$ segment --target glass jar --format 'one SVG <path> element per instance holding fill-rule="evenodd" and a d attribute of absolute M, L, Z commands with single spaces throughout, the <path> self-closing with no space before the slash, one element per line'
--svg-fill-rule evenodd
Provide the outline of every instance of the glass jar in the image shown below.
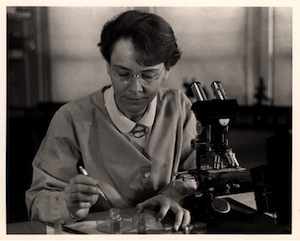
<path fill-rule="evenodd" d="M 118 208 L 112 208 L 109 210 L 108 227 L 108 233 L 111 234 L 120 234 L 122 230 L 122 216 L 120 214 L 120 209 Z"/>

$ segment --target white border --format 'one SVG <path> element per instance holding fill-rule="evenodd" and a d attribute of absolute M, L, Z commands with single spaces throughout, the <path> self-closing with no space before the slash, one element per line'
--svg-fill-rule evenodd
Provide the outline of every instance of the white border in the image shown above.
<path fill-rule="evenodd" d="M 297 122 L 299 117 L 299 113 L 297 103 L 297 96 L 299 88 L 299 56 L 300 52 L 299 45 L 300 41 L 299 37 L 300 23 L 300 2 L 296 0 L 271 0 L 267 1 L 257 0 L 241 1 L 243 0 L 221 1 L 214 0 L 206 1 L 199 1 L 193 0 L 189 1 L 171 0 L 167 1 L 159 0 L 152 0 L 150 5 L 147 0 L 133 0 L 129 1 L 121 0 L 116 1 L 110 0 L 101 1 L 81 0 L 76 0 L 68 1 L 64 0 L 17 0 L 2 0 L 0 4 L 0 26 L 1 40 L 0 51 L 1 55 L 0 66 L 1 79 L 0 84 L 0 95 L 1 99 L 0 104 L 1 115 L 0 122 L 0 156 L 1 160 L 0 169 L 2 172 L 0 176 L 0 190 L 2 194 L 0 201 L 0 239 L 11 240 L 15 239 L 20 240 L 40 240 L 44 239 L 67 240 L 113 240 L 117 239 L 140 240 L 141 236 L 103 236 L 62 236 L 26 235 L 6 235 L 6 204 L 5 200 L 6 186 L 6 138 L 6 80 L 6 51 L 6 46 L 2 43 L 6 43 L 6 6 L 70 6 L 70 2 L 72 6 L 128 6 L 153 6 L 157 7 L 162 6 L 220 6 L 226 6 L 230 7 L 235 6 L 254 6 L 293 7 L 293 105 L 293 165 L 292 174 L 293 172 L 292 199 L 293 212 L 292 219 L 292 235 L 213 235 L 195 236 L 191 235 L 187 236 L 181 235 L 158 236 L 152 235 L 143 236 L 142 240 L 212 240 L 229 240 L 300 240 L 300 198 L 298 194 L 300 190 L 298 176 L 300 176 L 300 167 L 299 154 L 300 148 L 298 148 L 299 138 L 299 134 Z"/>

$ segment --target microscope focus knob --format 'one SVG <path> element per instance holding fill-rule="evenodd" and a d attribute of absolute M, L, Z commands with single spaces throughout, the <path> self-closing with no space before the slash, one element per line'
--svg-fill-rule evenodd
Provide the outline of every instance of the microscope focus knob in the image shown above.
<path fill-rule="evenodd" d="M 200 143 L 199 145 L 199 140 L 197 139 L 192 139 L 191 142 L 191 146 L 194 150 L 195 149 L 198 147 L 199 147 Z"/>
<path fill-rule="evenodd" d="M 208 144 L 206 142 L 202 142 L 198 139 L 192 139 L 191 142 L 191 146 L 194 150 L 195 149 L 201 146 L 202 144 L 202 146 L 206 146 Z"/>
<path fill-rule="evenodd" d="M 197 121 L 196 128 L 196 132 L 197 130 L 198 135 L 201 135 L 202 131 L 203 131 L 203 127 L 201 123 L 202 122 Z"/>
<path fill-rule="evenodd" d="M 240 184 L 233 183 L 232 186 L 232 187 L 237 189 L 240 188 Z"/>
<path fill-rule="evenodd" d="M 213 209 L 215 211 L 219 213 L 220 213 L 224 214 L 229 212 L 231 208 L 230 204 L 229 203 L 229 202 L 222 198 L 216 198 L 212 201 L 211 206 Z"/>
<path fill-rule="evenodd" d="M 212 187 L 208 188 L 209 193 L 210 192 L 213 192 L 215 190 L 214 187 Z"/>

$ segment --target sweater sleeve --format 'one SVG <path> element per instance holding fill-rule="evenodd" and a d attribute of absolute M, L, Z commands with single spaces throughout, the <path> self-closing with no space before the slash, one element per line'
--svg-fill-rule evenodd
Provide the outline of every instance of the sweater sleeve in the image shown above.
<path fill-rule="evenodd" d="M 182 119 L 179 122 L 179 133 L 181 133 L 178 138 L 178 142 L 180 142 L 180 161 L 178 165 L 174 165 L 173 172 L 190 170 L 196 168 L 196 151 L 191 148 L 191 140 L 195 138 L 197 134 L 196 129 L 196 120 L 195 116 L 191 110 L 191 103 L 189 99 L 181 92 L 181 115 Z M 188 196 L 194 194 L 195 190 L 197 187 L 196 181 L 193 179 L 183 180 L 179 178 L 175 179 L 175 174 L 172 181 L 159 191 L 159 193 L 168 195 L 179 203 L 182 203 L 183 199 Z"/>
<path fill-rule="evenodd" d="M 58 221 L 70 221 L 69 213 L 65 202 L 64 193 L 64 189 L 68 184 L 70 179 L 77 174 L 76 163 L 80 158 L 80 154 L 74 127 L 72 120 L 68 117 L 67 112 L 61 109 L 56 113 L 52 119 L 45 137 L 32 163 L 33 169 L 33 177 L 31 187 L 26 193 L 26 205 L 30 219 L 54 223 Z"/>

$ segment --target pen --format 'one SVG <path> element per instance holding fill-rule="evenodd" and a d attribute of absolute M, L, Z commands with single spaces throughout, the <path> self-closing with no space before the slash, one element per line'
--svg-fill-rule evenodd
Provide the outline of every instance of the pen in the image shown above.
<path fill-rule="evenodd" d="M 102 190 L 98 184 L 97 185 L 98 189 L 99 187 L 100 193 L 101 195 L 106 202 L 109 206 L 109 208 L 112 208 L 113 206 L 110 201 L 109 201 L 107 197 Z M 78 167 L 80 171 L 83 175 L 88 176 L 88 173 L 83 166 L 80 166 Z"/>

